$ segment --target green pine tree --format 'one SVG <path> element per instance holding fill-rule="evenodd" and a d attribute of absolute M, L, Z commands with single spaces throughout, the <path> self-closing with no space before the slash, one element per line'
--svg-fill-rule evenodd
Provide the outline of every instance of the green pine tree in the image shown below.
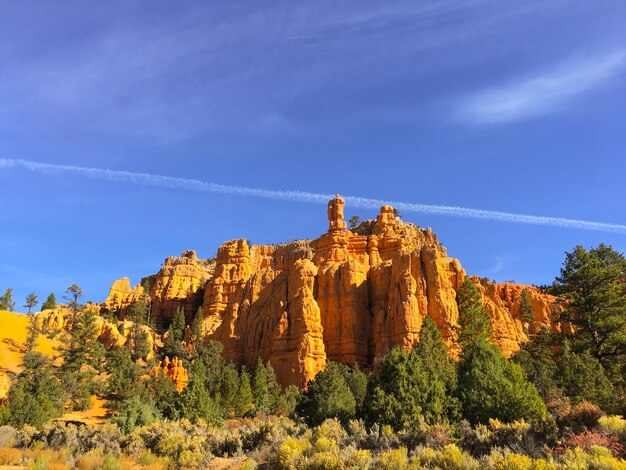
<path fill-rule="evenodd" d="M 190 372 L 191 377 L 189 384 L 184 390 L 180 398 L 182 417 L 186 418 L 196 423 L 199 419 L 201 419 L 216 426 L 221 426 L 222 422 L 223 411 L 215 400 L 210 395 L 205 385 L 206 379 L 206 371 L 202 361 L 195 361 L 192 365 Z"/>
<path fill-rule="evenodd" d="M 260 357 L 254 371 L 252 386 L 253 394 L 255 401 L 255 407 L 257 411 L 267 414 L 273 414 L 276 410 L 281 390 L 272 367 L 268 362 L 266 366 Z"/>
<path fill-rule="evenodd" d="M 313 381 L 309 382 L 307 388 L 302 394 L 300 402 L 296 405 L 296 413 L 305 419 L 310 426 L 320 425 L 325 419 L 336 418 L 345 423 L 356 416 L 356 401 L 344 376 L 338 364 L 329 361 L 326 369 L 318 373 Z"/>
<path fill-rule="evenodd" d="M 457 302 L 459 310 L 459 317 L 458 338 L 459 344 L 463 347 L 467 343 L 479 338 L 489 339 L 492 334 L 490 319 L 489 315 L 485 311 L 481 295 L 469 276 L 466 276 L 457 295 Z"/>
<path fill-rule="evenodd" d="M 61 415 L 63 411 L 63 389 L 55 374 L 51 360 L 43 354 L 30 351 L 25 354 L 23 358 L 22 371 L 10 389 L 8 395 L 8 400 L 10 412 L 10 420 L 13 425 L 20 428 L 26 424 L 39 428 L 48 421 Z"/>
<path fill-rule="evenodd" d="M 616 404 L 615 399 L 614 389 L 598 359 L 587 352 L 576 353 L 572 351 L 569 341 L 565 340 L 560 350 L 557 365 L 557 380 L 566 395 L 575 403 L 585 400 L 596 404 L 607 411 L 612 412 Z"/>
<path fill-rule="evenodd" d="M 107 351 L 106 358 L 106 369 L 108 376 L 106 387 L 107 396 L 109 397 L 108 404 L 111 409 L 120 409 L 120 404 L 129 399 L 136 394 L 139 379 L 143 371 L 133 360 L 128 350 L 124 347 L 114 347 Z"/>
<path fill-rule="evenodd" d="M 39 304 L 38 297 L 36 293 L 32 292 L 26 296 L 24 307 L 29 309 L 28 310 L 28 314 L 31 314 L 32 308 Z"/>
<path fill-rule="evenodd" d="M 98 341 L 99 331 L 97 320 L 97 313 L 91 309 L 74 312 L 71 319 L 69 334 L 64 347 L 61 352 L 63 362 L 60 369 L 62 381 L 65 388 L 69 393 L 73 409 L 87 409 L 90 405 L 90 396 L 98 390 L 99 383 L 94 380 L 96 375 L 102 371 L 105 352 L 103 345 Z"/>
<path fill-rule="evenodd" d="M 29 320 L 26 339 L 24 346 L 25 352 L 29 353 L 35 350 L 38 338 L 41 333 L 39 326 L 34 316 L 30 316 L 28 320 Z"/>
<path fill-rule="evenodd" d="M 422 418 L 429 423 L 436 423 L 448 421 L 449 417 L 455 417 L 455 412 L 458 406 L 450 395 L 454 390 L 455 378 L 441 336 L 433 323 L 428 321 L 422 329 L 420 342 L 410 353 L 396 348 L 383 358 L 379 370 L 370 377 L 366 400 L 366 417 L 370 423 L 387 424 L 397 430 Z"/>
<path fill-rule="evenodd" d="M 13 299 L 13 292 L 12 288 L 7 288 L 4 294 L 0 298 L 0 310 L 13 311 L 15 310 L 15 303 Z"/>
<path fill-rule="evenodd" d="M 544 400 L 547 400 L 558 393 L 558 386 L 556 380 L 558 369 L 553 356 L 554 338 L 551 332 L 546 328 L 542 328 L 531 340 L 521 346 L 523 347 L 511 358 L 522 367 L 528 378 L 536 387 Z"/>
<path fill-rule="evenodd" d="M 623 254 L 618 252 L 608 245 L 602 244 L 588 251 L 578 245 L 571 253 L 567 253 L 561 272 L 554 285 L 554 292 L 566 299 L 562 320 L 569 323 L 575 327 L 575 333 L 571 343 L 575 350 L 585 350 L 601 361 L 613 362 L 622 361 L 626 353 L 626 259 Z"/>
<path fill-rule="evenodd" d="M 547 410 L 535 386 L 529 382 L 519 364 L 507 360 L 498 347 L 487 342 L 485 338 L 478 338 L 466 344 L 458 368 L 458 382 L 457 395 L 461 404 L 463 417 L 473 423 L 487 423 L 489 419 L 498 419 L 504 422 L 510 422 L 521 419 L 537 419 L 544 418 L 547 414 Z"/>
<path fill-rule="evenodd" d="M 523 289 L 521 293 L 520 304 L 520 314 L 522 319 L 526 322 L 530 323 L 534 321 L 534 314 L 532 306 L 532 297 L 530 291 L 527 289 Z"/>
<path fill-rule="evenodd" d="M 41 307 L 41 311 L 47 310 L 50 309 L 55 309 L 56 307 L 56 298 L 54 294 L 55 293 L 50 293 L 49 295 L 44 302 Z"/>
<path fill-rule="evenodd" d="M 254 399 L 252 391 L 250 376 L 244 368 L 240 373 L 239 384 L 239 388 L 234 398 L 233 410 L 236 416 L 241 417 L 247 416 L 249 414 L 254 410 Z"/>

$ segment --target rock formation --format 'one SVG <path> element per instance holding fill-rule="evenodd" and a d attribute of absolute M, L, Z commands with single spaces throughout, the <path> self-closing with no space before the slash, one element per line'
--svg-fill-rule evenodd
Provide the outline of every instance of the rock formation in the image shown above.
<path fill-rule="evenodd" d="M 187 370 L 183 366 L 182 361 L 175 356 L 171 361 L 167 356 L 165 358 L 149 371 L 149 376 L 156 377 L 162 376 L 167 377 L 174 383 L 179 394 L 182 392 L 189 382 Z"/>
<path fill-rule="evenodd" d="M 401 221 L 390 206 L 382 206 L 376 220 L 363 222 L 353 230 L 347 230 L 343 214 L 344 201 L 336 195 L 328 204 L 329 231 L 312 241 L 306 240 L 271 246 L 251 246 L 243 239 L 228 241 L 219 248 L 215 262 L 199 260 L 193 252 L 185 252 L 181 258 L 167 258 L 158 275 L 151 295 L 153 317 L 165 324 L 180 306 L 184 307 L 188 322 L 200 304 L 204 315 L 203 332 L 206 338 L 222 342 L 224 356 L 237 364 L 253 365 L 259 357 L 271 363 L 281 384 L 303 387 L 330 360 L 370 368 L 394 346 L 409 348 L 418 340 L 424 317 L 429 316 L 438 327 L 453 357 L 458 353 L 455 331 L 459 316 L 456 295 L 466 275 L 458 260 L 450 257 L 433 232 Z M 556 299 L 530 287 L 535 322 L 526 325 L 519 313 L 519 299 L 525 286 L 508 283 L 497 285 L 483 279 L 472 278 L 481 293 L 495 333 L 494 340 L 508 356 L 513 354 L 528 337 L 542 325 L 555 329 L 552 319 L 556 307 Z M 129 282 L 115 284 L 116 292 L 135 296 Z"/>
<path fill-rule="evenodd" d="M 190 324 L 197 310 L 202 304 L 204 286 L 213 273 L 214 263 L 199 259 L 194 250 L 184 251 L 181 257 L 167 257 L 159 272 L 154 276 L 155 280 L 149 296 L 145 297 L 143 288 L 139 285 L 131 290 L 129 278 L 123 278 L 114 282 L 107 298 L 103 304 L 104 309 L 121 313 L 135 301 L 149 300 L 151 305 L 150 312 L 150 318 L 155 320 L 157 327 L 164 328 L 168 326 L 180 306 L 184 309 L 186 320 Z"/>
<path fill-rule="evenodd" d="M 127 309 L 132 303 L 145 300 L 146 296 L 143 287 L 139 284 L 133 288 L 131 288 L 130 280 L 126 277 L 120 279 L 115 281 L 111 286 L 109 294 L 103 305 L 104 308 L 110 311 L 119 311 Z"/>

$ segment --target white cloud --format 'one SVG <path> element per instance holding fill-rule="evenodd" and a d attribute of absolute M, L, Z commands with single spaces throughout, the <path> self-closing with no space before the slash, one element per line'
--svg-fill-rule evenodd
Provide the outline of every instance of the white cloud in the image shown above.
<path fill-rule="evenodd" d="M 456 117 L 463 121 L 475 124 L 496 124 L 535 117 L 559 111 L 579 95 L 592 91 L 621 73 L 626 69 L 626 51 L 622 50 L 605 55 L 570 62 L 538 75 L 528 77 L 513 83 L 479 92 L 464 99 L 456 111 Z"/>
<path fill-rule="evenodd" d="M 244 196 L 268 199 L 325 204 L 334 195 L 299 191 L 270 190 L 266 189 L 222 184 L 198 180 L 151 174 L 78 166 L 53 164 L 19 159 L 0 159 L 0 168 L 20 168 L 36 172 L 59 175 L 72 174 L 101 180 L 189 191 L 199 191 L 212 193 Z M 401 211 L 506 222 L 589 230 L 626 234 L 626 225 L 555 217 L 550 217 L 471 208 L 455 206 L 448 206 L 368 198 L 357 196 L 344 196 L 346 204 L 352 207 L 376 209 L 383 205 L 391 205 Z"/>

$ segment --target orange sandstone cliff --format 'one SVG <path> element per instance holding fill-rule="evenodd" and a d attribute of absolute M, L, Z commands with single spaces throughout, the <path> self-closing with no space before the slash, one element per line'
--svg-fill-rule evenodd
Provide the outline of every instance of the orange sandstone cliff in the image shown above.
<path fill-rule="evenodd" d="M 395 346 L 409 348 L 418 340 L 424 317 L 429 316 L 437 326 L 453 355 L 459 353 L 454 336 L 459 314 L 455 296 L 466 275 L 458 260 L 450 257 L 433 232 L 401 221 L 390 206 L 383 206 L 376 220 L 366 221 L 353 230 L 347 230 L 343 215 L 344 200 L 337 196 L 328 203 L 329 230 L 313 241 L 304 240 L 273 246 L 250 246 L 242 239 L 226 242 L 218 250 L 216 259 L 211 262 L 198 259 L 194 251 L 185 252 L 181 258 L 169 257 L 156 277 L 151 294 L 151 314 L 158 324 L 167 325 L 178 307 L 183 306 L 188 322 L 200 305 L 204 314 L 203 333 L 207 339 L 221 341 L 226 358 L 238 364 L 253 365 L 259 357 L 271 363 L 281 384 L 302 387 L 325 367 L 326 360 L 371 367 L 387 352 Z M 535 288 L 512 283 L 494 284 L 483 279 L 472 278 L 480 291 L 495 332 L 494 340 L 508 356 L 513 354 L 541 325 L 554 329 L 553 316 L 558 310 L 556 299 Z M 131 290 L 129 280 L 115 282 L 104 306 L 123 309 L 140 295 L 139 286 Z M 525 324 L 520 314 L 520 297 L 524 288 L 531 292 L 534 320 L 531 324 Z"/>

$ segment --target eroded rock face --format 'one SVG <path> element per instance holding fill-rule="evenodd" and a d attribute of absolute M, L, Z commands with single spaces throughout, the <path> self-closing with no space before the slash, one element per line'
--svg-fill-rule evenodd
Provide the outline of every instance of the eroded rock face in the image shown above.
<path fill-rule="evenodd" d="M 129 278 L 123 277 L 112 284 L 107 298 L 103 304 L 103 306 L 106 310 L 113 311 L 122 311 L 127 309 L 134 302 L 144 301 L 146 298 L 143 287 L 139 284 L 132 289 Z"/>
<path fill-rule="evenodd" d="M 184 367 L 182 361 L 175 356 L 171 361 L 167 356 L 165 358 L 149 371 L 149 376 L 156 377 L 162 376 L 167 377 L 173 382 L 176 387 L 178 393 L 180 394 L 188 384 L 189 380 L 187 371 Z"/>
<path fill-rule="evenodd" d="M 306 240 L 271 246 L 251 246 L 243 239 L 229 241 L 220 246 L 214 264 L 199 259 L 191 251 L 178 258 L 167 258 L 156 279 L 152 293 L 152 315 L 163 322 L 169 322 L 178 307 L 183 305 L 189 323 L 198 305 L 202 305 L 204 320 L 202 327 L 204 337 L 222 342 L 224 358 L 239 364 L 254 365 L 259 357 L 271 363 L 281 384 L 303 386 L 323 368 L 328 360 L 370 368 L 388 351 L 397 346 L 408 349 L 418 341 L 424 318 L 429 316 L 439 328 L 453 358 L 459 354 L 455 331 L 459 315 L 456 297 L 466 275 L 458 260 L 450 257 L 433 232 L 401 221 L 391 206 L 382 206 L 376 220 L 367 221 L 351 231 L 347 230 L 343 214 L 344 201 L 338 195 L 328 203 L 329 230 L 313 241 Z M 530 287 L 535 321 L 525 325 L 519 313 L 520 294 L 526 286 L 509 283 L 496 285 L 483 279 L 472 278 L 482 295 L 486 310 L 491 317 L 495 341 L 509 357 L 542 325 L 554 328 L 552 317 L 556 308 L 556 299 Z M 136 295 L 128 281 L 114 284 L 115 292 Z"/>
<path fill-rule="evenodd" d="M 151 294 L 151 316 L 155 321 L 158 327 L 168 326 L 175 315 L 177 308 L 183 307 L 187 323 L 191 322 L 197 310 L 202 304 L 204 286 L 212 275 L 214 263 L 205 260 L 199 259 L 193 250 L 183 252 L 182 257 L 168 257 L 157 274 Z"/>

